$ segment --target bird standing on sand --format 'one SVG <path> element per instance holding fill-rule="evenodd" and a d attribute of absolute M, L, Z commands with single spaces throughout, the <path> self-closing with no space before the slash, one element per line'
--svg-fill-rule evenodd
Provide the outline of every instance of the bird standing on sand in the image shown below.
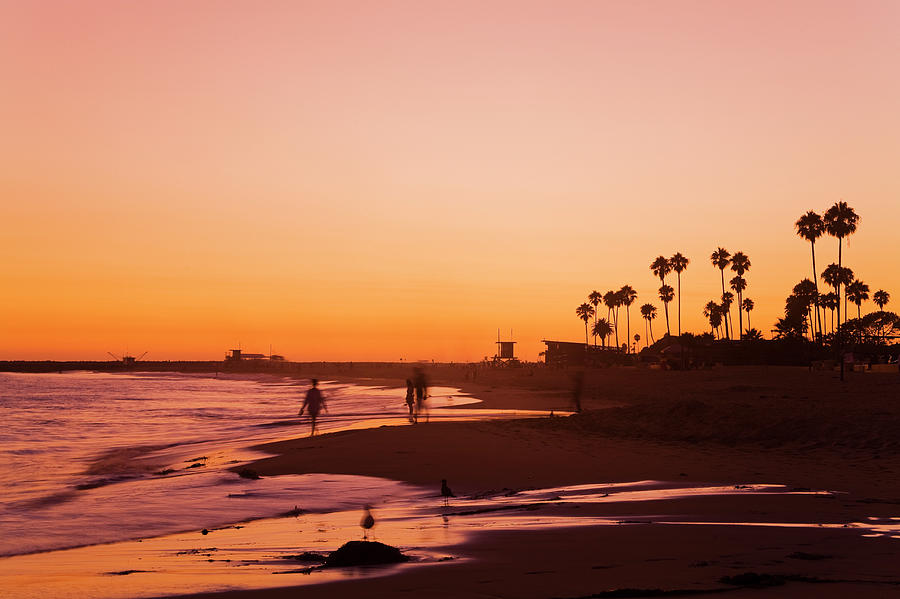
<path fill-rule="evenodd" d="M 375 520 L 371 512 L 371 506 L 367 504 L 364 508 L 364 515 L 359 525 L 364 529 L 364 540 L 367 540 L 367 536 L 368 530 L 374 527 Z"/>
<path fill-rule="evenodd" d="M 456 497 L 452 491 L 447 484 L 447 480 L 442 478 L 441 494 L 444 499 L 444 505 L 449 505 L 449 498 Z"/>

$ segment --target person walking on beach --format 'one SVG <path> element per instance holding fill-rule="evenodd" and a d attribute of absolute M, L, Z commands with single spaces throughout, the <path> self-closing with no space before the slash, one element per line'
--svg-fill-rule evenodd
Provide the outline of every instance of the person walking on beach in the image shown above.
<path fill-rule="evenodd" d="M 414 421 L 414 413 L 415 397 L 414 399 L 415 388 L 412 379 L 407 378 L 406 381 L 406 396 L 405 401 L 408 407 L 410 421 Z"/>
<path fill-rule="evenodd" d="M 310 436 L 314 436 L 316 428 L 316 421 L 322 408 L 327 412 L 327 407 L 323 396 L 321 392 L 317 387 L 318 382 L 317 379 L 311 379 L 311 387 L 307 392 L 303 404 L 300 409 L 299 416 L 303 415 L 305 410 L 308 410 L 311 422 L 311 432 Z"/>
<path fill-rule="evenodd" d="M 416 406 L 416 410 L 415 421 L 418 422 L 419 415 L 424 413 L 426 422 L 428 421 L 428 413 L 425 403 L 427 399 L 427 380 L 424 371 L 420 368 L 415 368 L 414 370 L 413 381 L 415 390 Z"/>
<path fill-rule="evenodd" d="M 573 389 L 572 396 L 575 412 L 580 413 L 582 410 L 581 400 L 584 386 L 584 372 L 580 370 L 575 372 L 573 379 Z"/>

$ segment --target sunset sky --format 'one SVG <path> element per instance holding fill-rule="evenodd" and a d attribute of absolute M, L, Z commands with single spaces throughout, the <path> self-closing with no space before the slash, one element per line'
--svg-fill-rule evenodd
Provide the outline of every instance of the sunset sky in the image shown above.
<path fill-rule="evenodd" d="M 52 2 L 0 0 L 0 227 L 0 359 L 100 359 L 127 350 L 158 359 L 219 359 L 239 342 L 246 351 L 279 352 L 294 360 L 478 360 L 493 353 L 497 329 L 514 334 L 520 358 L 537 360 L 542 338 L 583 341 L 585 329 L 573 312 L 592 289 L 604 292 L 630 283 L 638 292 L 630 329 L 645 335 L 637 307 L 649 300 L 661 309 L 653 330 L 661 335 L 666 325 L 649 264 L 659 254 L 683 253 L 692 260 L 682 279 L 684 329 L 708 331 L 701 307 L 722 292 L 708 255 L 719 245 L 747 253 L 752 262 L 746 295 L 756 302 L 751 323 L 768 335 L 793 285 L 811 274 L 809 245 L 794 234 L 793 222 L 808 209 L 823 211 L 842 198 L 861 215 L 859 230 L 844 246 L 844 262 L 875 291 L 883 287 L 900 307 L 897 231 L 900 218 L 900 2 L 476 1 L 341 2 L 259 1 Z M 819 270 L 837 259 L 837 240 L 826 236 L 817 245 Z"/>

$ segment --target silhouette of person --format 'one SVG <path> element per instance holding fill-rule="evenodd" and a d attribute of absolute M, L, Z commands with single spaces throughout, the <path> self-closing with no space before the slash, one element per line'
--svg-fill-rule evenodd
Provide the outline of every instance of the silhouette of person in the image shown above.
<path fill-rule="evenodd" d="M 574 374 L 574 382 L 572 395 L 575 411 L 580 413 L 582 411 L 581 400 L 583 390 L 584 378 L 584 372 L 579 370 Z"/>
<path fill-rule="evenodd" d="M 427 380 L 424 371 L 420 368 L 414 368 L 413 381 L 415 390 L 416 406 L 416 412 L 415 419 L 417 423 L 420 414 L 424 413 L 426 421 L 428 420 L 428 413 L 425 403 L 427 399 Z"/>
<path fill-rule="evenodd" d="M 409 412 L 410 420 L 413 420 L 414 414 L 415 397 L 414 399 L 415 388 L 412 379 L 407 378 L 406 381 L 406 396 L 405 401 L 408 407 Z"/>
<path fill-rule="evenodd" d="M 318 382 L 317 379 L 311 379 L 311 387 L 307 392 L 299 413 L 299 417 L 303 415 L 304 411 L 308 409 L 311 422 L 311 431 L 310 436 L 314 436 L 316 428 L 316 422 L 321 409 L 328 411 L 324 398 L 321 392 L 317 387 Z"/>

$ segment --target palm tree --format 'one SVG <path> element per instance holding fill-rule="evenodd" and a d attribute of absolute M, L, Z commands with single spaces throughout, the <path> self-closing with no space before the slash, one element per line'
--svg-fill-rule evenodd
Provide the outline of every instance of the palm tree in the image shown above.
<path fill-rule="evenodd" d="M 588 329 L 587 325 L 588 321 L 594 315 L 594 310 L 592 306 L 588 303 L 583 303 L 577 307 L 575 311 L 577 316 L 585 322 L 585 333 L 586 345 L 588 345 Z"/>
<path fill-rule="evenodd" d="M 613 328 L 616 328 L 616 323 L 613 317 L 613 311 L 617 304 L 617 296 L 616 292 L 612 291 L 607 291 L 603 296 L 603 301 L 604 305 L 608 308 L 608 314 L 607 319 L 610 324 Z"/>
<path fill-rule="evenodd" d="M 750 320 L 750 312 L 754 309 L 755 305 L 752 299 L 748 298 L 744 298 L 741 305 L 743 309 L 747 314 L 748 318 L 748 333 L 751 329 Z"/>
<path fill-rule="evenodd" d="M 833 292 L 832 292 L 821 295 L 820 302 L 824 309 L 830 310 L 831 314 L 831 332 L 834 333 L 834 314 L 838 301 L 837 295 Z"/>
<path fill-rule="evenodd" d="M 664 303 L 666 318 L 667 330 L 667 335 L 670 335 L 669 323 L 668 314 L 668 303 L 674 299 L 674 290 L 670 285 L 663 284 L 659 289 L 659 296 L 660 300 Z"/>
<path fill-rule="evenodd" d="M 738 300 L 739 319 L 739 323 L 743 323 L 740 315 L 743 304 L 741 297 L 743 292 L 747 286 L 746 280 L 739 276 L 734 276 L 729 282 L 730 287 L 737 294 Z M 740 337 L 742 329 L 738 332 Z"/>
<path fill-rule="evenodd" d="M 612 327 L 607 319 L 599 318 L 595 323 L 592 329 L 592 335 L 600 337 L 604 348 L 606 347 L 606 340 L 612 333 Z"/>
<path fill-rule="evenodd" d="M 588 297 L 588 301 L 594 309 L 594 324 L 598 316 L 598 312 L 597 308 L 602 301 L 602 294 L 595 290 L 593 290 Z M 596 335 L 595 337 L 594 344 L 596 348 Z"/>
<path fill-rule="evenodd" d="M 816 287 L 816 295 L 815 303 L 817 323 L 820 337 L 822 334 L 822 324 L 819 311 L 818 289 L 817 282 L 818 278 L 815 263 L 815 241 L 825 233 L 825 225 L 822 217 L 813 211 L 807 211 L 795 224 L 798 235 L 811 243 L 813 275 L 813 281 Z"/>
<path fill-rule="evenodd" d="M 744 273 L 750 269 L 751 263 L 748 256 L 740 251 L 734 254 L 731 259 L 731 270 L 737 273 L 738 277 L 742 278 Z M 742 313 L 740 309 L 743 289 L 738 290 L 739 322 L 739 340 L 742 339 L 743 326 L 742 325 Z"/>
<path fill-rule="evenodd" d="M 594 307 L 595 313 L 594 318 L 594 322 L 596 322 L 597 313 L 597 309 L 600 303 L 602 303 L 602 294 L 594 289 L 588 296 L 588 302 Z"/>
<path fill-rule="evenodd" d="M 830 303 L 832 310 L 837 310 L 838 316 L 837 326 L 840 327 L 840 294 L 839 290 L 842 279 L 842 269 L 837 263 L 831 263 L 822 272 L 821 277 L 823 281 L 834 289 L 832 293 L 827 295 L 833 295 L 835 300 L 833 304 Z M 836 330 L 833 322 L 832 324 L 832 331 Z"/>
<path fill-rule="evenodd" d="M 650 268 L 654 275 L 660 278 L 662 286 L 660 289 L 660 294 L 662 294 L 662 287 L 668 287 L 665 282 L 665 277 L 671 270 L 671 265 L 668 259 L 660 255 L 651 263 Z M 665 311 L 667 327 L 667 334 L 670 334 L 669 318 L 668 311 L 668 302 L 664 300 L 665 306 Z"/>
<path fill-rule="evenodd" d="M 681 335 L 681 289 L 680 280 L 681 274 L 687 267 L 690 261 L 690 260 L 679 252 L 676 252 L 669 260 L 670 268 L 677 273 L 678 312 L 678 326 L 679 338 Z"/>
<path fill-rule="evenodd" d="M 861 303 L 869 299 L 869 286 L 860 280 L 855 280 L 847 286 L 847 296 L 851 302 L 857 305 L 858 311 L 858 318 L 861 318 Z"/>
<path fill-rule="evenodd" d="M 847 291 L 847 287 L 855 280 L 855 276 L 852 270 L 848 267 L 840 267 L 840 284 L 844 290 L 844 322 L 846 322 L 848 310 L 847 306 L 848 302 Z"/>
<path fill-rule="evenodd" d="M 616 342 L 616 346 L 620 347 L 619 343 L 618 330 L 618 313 L 619 309 L 623 304 L 622 292 L 620 290 L 613 293 L 614 300 L 614 308 L 613 312 L 614 316 L 614 329 Z"/>
<path fill-rule="evenodd" d="M 731 291 L 727 291 L 722 294 L 721 302 L 720 306 L 723 317 L 723 322 L 726 314 L 730 313 L 730 308 L 733 303 L 735 299 L 735 295 Z"/>
<path fill-rule="evenodd" d="M 873 298 L 874 303 L 879 306 L 879 310 L 883 311 L 884 306 L 888 303 L 890 298 L 890 294 L 883 290 L 879 290 L 874 293 Z"/>
<path fill-rule="evenodd" d="M 816 293 L 815 284 L 810 279 L 805 278 L 793 287 L 791 298 L 795 305 L 801 308 L 804 318 L 809 318 L 808 329 L 810 333 L 811 340 L 814 340 L 815 336 L 810 308 L 816 304 Z"/>
<path fill-rule="evenodd" d="M 712 265 L 720 270 L 721 275 L 722 293 L 725 294 L 724 269 L 729 266 L 731 254 L 725 248 L 719 247 L 711 254 L 710 258 Z M 730 315 L 727 311 L 724 315 L 725 331 L 725 336 L 730 339 L 729 326 L 728 320 Z"/>
<path fill-rule="evenodd" d="M 620 298 L 621 304 L 626 307 L 627 330 L 626 337 L 626 342 L 631 338 L 630 329 L 630 305 L 633 304 L 637 297 L 636 291 L 629 285 L 624 285 L 618 292 Z"/>
<path fill-rule="evenodd" d="M 656 342 L 653 340 L 652 325 L 652 320 L 656 318 L 657 314 L 657 308 L 653 304 L 645 303 L 640 308 L 641 315 L 646 320 L 645 331 L 649 329 L 649 338 L 651 342 Z"/>
<path fill-rule="evenodd" d="M 852 208 L 847 205 L 845 201 L 839 201 L 825 212 L 823 220 L 826 232 L 830 235 L 839 239 L 839 254 L 838 267 L 842 266 L 842 239 L 846 236 L 853 234 L 856 230 L 859 221 L 859 217 Z M 839 328 L 841 324 L 840 302 L 838 302 L 837 311 L 837 322 Z M 840 289 L 838 288 L 836 292 L 840 299 Z"/>
<path fill-rule="evenodd" d="M 722 307 L 714 301 L 710 301 L 704 306 L 703 314 L 709 321 L 713 335 L 716 335 L 716 329 L 718 329 L 722 321 Z"/>
<path fill-rule="evenodd" d="M 762 333 L 758 330 L 754 328 L 749 328 L 745 335 L 746 339 L 753 341 L 757 341 L 762 339 Z"/>

